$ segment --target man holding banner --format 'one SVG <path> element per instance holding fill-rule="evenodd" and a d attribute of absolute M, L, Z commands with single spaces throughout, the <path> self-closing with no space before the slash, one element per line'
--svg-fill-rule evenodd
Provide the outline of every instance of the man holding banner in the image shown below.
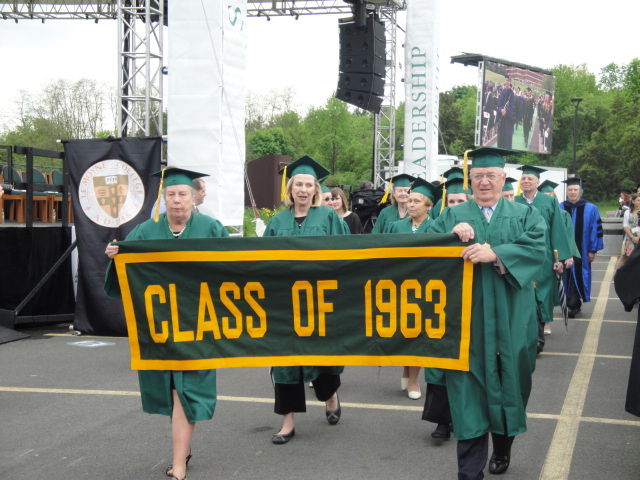
<path fill-rule="evenodd" d="M 464 242 L 475 241 L 461 252 L 463 259 L 474 264 L 474 275 L 469 372 L 445 370 L 454 431 L 458 440 L 457 453 L 460 480 L 482 479 L 488 453 L 488 433 L 492 434 L 493 452 L 490 461 L 490 473 L 502 474 L 509 468 L 511 447 L 515 435 L 526 432 L 526 407 L 531 389 L 531 380 L 536 358 L 537 328 L 533 281 L 540 268 L 539 260 L 545 253 L 546 226 L 539 212 L 534 208 L 505 200 L 501 195 L 505 180 L 503 155 L 511 152 L 493 148 L 480 148 L 472 152 L 471 184 L 473 199 L 466 203 L 445 209 L 428 231 L 436 233 L 454 233 Z"/>

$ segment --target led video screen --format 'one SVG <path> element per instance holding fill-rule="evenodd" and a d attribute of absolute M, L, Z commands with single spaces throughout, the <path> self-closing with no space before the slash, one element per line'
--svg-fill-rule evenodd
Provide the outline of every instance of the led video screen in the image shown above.
<path fill-rule="evenodd" d="M 476 145 L 509 149 L 546 154 L 552 153 L 555 79 L 552 75 L 540 71 L 507 64 L 485 60 L 479 66 L 479 73 L 481 77 L 481 95 L 478 100 L 478 117 L 476 121 Z"/>

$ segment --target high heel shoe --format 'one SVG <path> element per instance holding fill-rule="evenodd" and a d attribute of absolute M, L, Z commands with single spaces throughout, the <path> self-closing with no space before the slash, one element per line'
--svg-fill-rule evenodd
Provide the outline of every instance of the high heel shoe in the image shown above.
<path fill-rule="evenodd" d="M 406 391 L 408 388 L 409 381 L 408 377 L 401 377 L 401 391 Z"/>
<path fill-rule="evenodd" d="M 272 443 L 278 445 L 286 444 L 290 440 L 295 436 L 295 429 L 293 429 L 290 433 L 286 434 L 275 434 L 272 438 Z"/>
<path fill-rule="evenodd" d="M 172 478 L 177 478 L 172 473 L 168 473 L 173 469 L 173 467 L 171 463 L 166 469 L 165 472 L 166 476 Z M 188 466 L 189 462 L 192 457 L 191 448 L 189 454 L 186 458 L 186 468 L 188 468 Z"/>
<path fill-rule="evenodd" d="M 413 400 L 417 400 L 421 398 L 422 395 L 421 392 L 420 386 L 418 386 L 418 390 L 417 391 L 411 390 L 408 391 L 408 397 Z"/>
<path fill-rule="evenodd" d="M 337 404 L 338 402 L 338 407 L 336 410 L 332 411 L 326 410 L 325 412 L 327 420 L 330 425 L 336 425 L 339 421 L 341 417 L 341 411 L 340 400 L 336 392 Z"/>

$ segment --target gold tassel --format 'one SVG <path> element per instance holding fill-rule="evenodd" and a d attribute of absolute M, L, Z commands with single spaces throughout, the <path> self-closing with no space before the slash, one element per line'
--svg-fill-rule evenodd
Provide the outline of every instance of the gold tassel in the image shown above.
<path fill-rule="evenodd" d="M 474 150 L 466 150 L 464 153 L 463 170 L 464 174 L 463 189 L 467 190 L 468 188 L 468 176 L 469 178 L 468 171 L 468 153 Z"/>
<path fill-rule="evenodd" d="M 285 202 L 286 192 L 286 181 L 287 165 L 285 165 L 282 175 L 281 190 L 281 201 Z"/>
<path fill-rule="evenodd" d="M 381 204 L 387 203 L 386 202 L 387 200 L 392 187 L 392 180 L 390 180 L 388 184 L 387 188 L 383 197 L 380 203 Z"/>
<path fill-rule="evenodd" d="M 162 169 L 161 177 L 156 205 L 154 211 L 153 219 L 156 224 L 159 220 L 159 213 L 161 201 L 162 189 L 163 189 L 164 171 L 167 169 Z"/>
<path fill-rule="evenodd" d="M 441 205 L 440 212 L 441 214 L 446 205 L 446 185 L 447 184 L 443 183 L 443 187 L 442 200 Z"/>
<path fill-rule="evenodd" d="M 520 196 L 521 194 L 521 177 L 518 181 L 517 185 L 516 196 Z"/>

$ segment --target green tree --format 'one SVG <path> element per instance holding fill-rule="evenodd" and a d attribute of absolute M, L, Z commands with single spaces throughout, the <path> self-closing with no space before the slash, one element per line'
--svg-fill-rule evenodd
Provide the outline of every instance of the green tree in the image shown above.
<path fill-rule="evenodd" d="M 326 166 L 333 175 L 346 171 L 351 171 L 364 178 L 370 175 L 373 135 L 372 117 L 369 113 L 359 112 L 351 113 L 346 103 L 334 97 L 330 97 L 323 108 L 312 108 L 304 121 L 306 153 Z"/>
<path fill-rule="evenodd" d="M 248 141 L 251 148 L 251 156 L 253 159 L 272 154 L 281 155 L 293 155 L 293 148 L 281 127 L 274 127 L 264 130 L 259 130 L 252 134 Z"/>

